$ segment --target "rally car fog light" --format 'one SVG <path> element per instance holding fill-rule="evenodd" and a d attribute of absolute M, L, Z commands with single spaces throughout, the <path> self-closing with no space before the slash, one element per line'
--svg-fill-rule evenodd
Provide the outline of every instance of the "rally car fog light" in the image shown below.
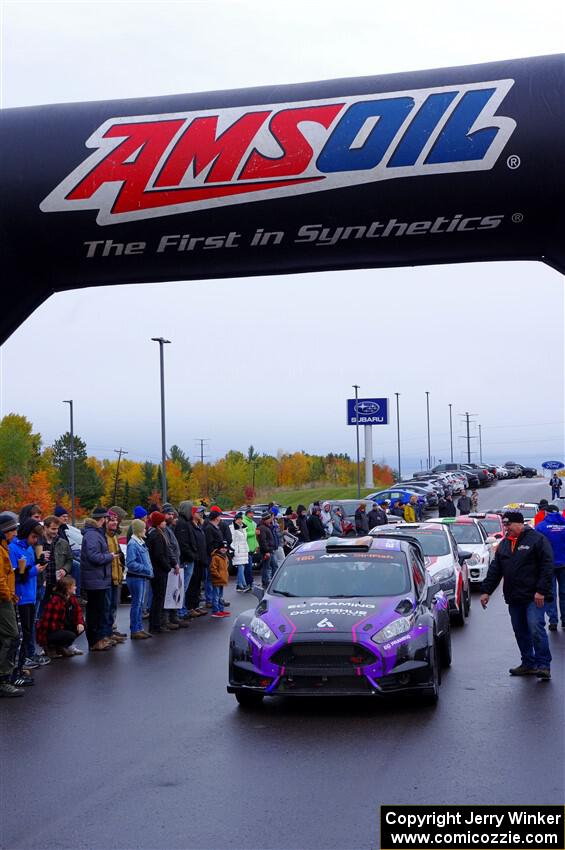
<path fill-rule="evenodd" d="M 251 622 L 250 627 L 252 634 L 259 638 L 263 643 L 273 643 L 276 639 L 275 635 L 266 623 L 260 617 L 254 617 Z"/>
<path fill-rule="evenodd" d="M 372 640 L 377 643 L 385 643 L 409 631 L 412 627 L 414 621 L 412 617 L 402 617 L 393 621 L 386 626 L 374 635 L 372 636 Z"/>
<path fill-rule="evenodd" d="M 267 687 L 271 684 L 272 680 L 273 679 L 267 678 L 262 678 L 259 683 L 261 687 Z"/>

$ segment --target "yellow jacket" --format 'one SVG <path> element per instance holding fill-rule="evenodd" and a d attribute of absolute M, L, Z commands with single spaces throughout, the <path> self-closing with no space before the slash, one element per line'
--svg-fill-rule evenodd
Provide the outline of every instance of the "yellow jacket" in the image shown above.
<path fill-rule="evenodd" d="M 409 503 L 404 506 L 404 518 L 406 522 L 412 523 L 416 522 L 416 516 L 414 508 L 412 504 Z"/>
<path fill-rule="evenodd" d="M 16 603 L 18 598 L 15 593 L 15 574 L 9 557 L 7 541 L 4 539 L 0 541 L 0 602 L 9 602 Z"/>

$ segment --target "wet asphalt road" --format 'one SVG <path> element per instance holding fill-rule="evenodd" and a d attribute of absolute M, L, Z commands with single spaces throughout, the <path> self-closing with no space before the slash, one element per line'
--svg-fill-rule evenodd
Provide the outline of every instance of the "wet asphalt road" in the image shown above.
<path fill-rule="evenodd" d="M 389 703 L 354 700 L 267 701 L 261 710 L 245 713 L 225 691 L 229 622 L 203 618 L 186 630 L 115 648 L 110 652 L 56 661 L 36 674 L 36 685 L 21 699 L 1 703 L 0 846 L 7 850 L 39 848 L 170 850 L 240 850 L 312 850 L 378 847 L 378 807 L 380 803 L 444 804 L 562 804 L 565 796 L 565 630 L 549 634 L 554 658 L 552 683 L 508 677 L 508 667 L 519 661 L 505 605 L 499 590 L 483 613 L 474 594 L 471 617 L 464 629 L 453 629 L 453 665 L 445 675 L 437 708 L 423 708 L 410 701 Z M 520 499 L 536 501 L 549 492 L 546 483 L 517 480 L 481 491 L 481 509 Z M 229 588 L 234 613 L 250 603 Z M 121 622 L 125 626 L 129 609 L 122 607 Z"/>

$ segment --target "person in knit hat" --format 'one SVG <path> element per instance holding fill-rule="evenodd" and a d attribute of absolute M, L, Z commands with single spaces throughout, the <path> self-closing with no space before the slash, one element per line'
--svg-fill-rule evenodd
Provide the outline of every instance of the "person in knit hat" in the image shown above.
<path fill-rule="evenodd" d="M 130 620 L 130 631 L 132 640 L 140 640 L 152 637 L 151 633 L 144 631 L 142 623 L 142 614 L 146 585 L 154 576 L 150 557 L 146 542 L 146 526 L 144 519 L 134 519 L 131 525 L 132 534 L 127 545 L 126 560 L 127 574 L 126 581 L 131 597 Z"/>
<path fill-rule="evenodd" d="M 16 697 L 24 695 L 24 690 L 15 686 L 11 681 L 15 665 L 14 658 L 19 636 L 15 607 L 17 600 L 15 589 L 15 575 L 9 554 L 8 547 L 12 539 L 16 537 L 17 523 L 17 516 L 11 512 L 2 512 L 0 516 L 0 697 Z"/>
<path fill-rule="evenodd" d="M 165 535 L 166 519 L 165 515 L 159 511 L 154 511 L 149 515 L 150 530 L 147 536 L 147 545 L 153 570 L 153 577 L 151 581 L 153 594 L 150 615 L 150 630 L 152 634 L 168 631 L 162 624 L 168 574 L 171 568 L 169 548 Z"/>
<path fill-rule="evenodd" d="M 125 558 L 120 546 L 118 537 L 119 531 L 120 516 L 114 508 L 109 508 L 105 530 L 108 549 L 114 557 L 112 563 L 112 577 L 111 586 L 107 588 L 105 604 L 106 627 L 104 637 L 115 644 L 124 642 L 128 638 L 126 634 L 117 630 L 117 614 L 121 593 L 124 572 Z"/>
<path fill-rule="evenodd" d="M 190 618 L 187 603 L 187 594 L 193 572 L 197 554 L 192 521 L 192 514 L 193 504 L 191 500 L 186 500 L 179 503 L 178 518 L 174 530 L 178 543 L 180 551 L 180 565 L 184 573 L 184 591 L 183 604 L 179 612 L 179 616 L 181 620 L 186 620 Z"/>

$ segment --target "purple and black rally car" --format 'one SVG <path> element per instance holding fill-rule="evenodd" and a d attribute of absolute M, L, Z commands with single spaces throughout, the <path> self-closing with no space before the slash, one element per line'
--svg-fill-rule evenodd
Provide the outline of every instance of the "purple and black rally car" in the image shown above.
<path fill-rule="evenodd" d="M 451 662 L 451 640 L 447 597 L 425 569 L 423 552 L 417 540 L 403 535 L 390 534 L 385 538 L 334 538 L 304 544 L 291 552 L 278 570 L 264 594 L 257 588 L 260 601 L 255 609 L 243 612 L 234 623 L 230 641 L 229 678 L 228 690 L 244 706 L 259 705 L 264 696 L 361 695 L 376 696 L 401 693 L 419 694 L 428 702 L 437 702 L 442 668 Z"/>

